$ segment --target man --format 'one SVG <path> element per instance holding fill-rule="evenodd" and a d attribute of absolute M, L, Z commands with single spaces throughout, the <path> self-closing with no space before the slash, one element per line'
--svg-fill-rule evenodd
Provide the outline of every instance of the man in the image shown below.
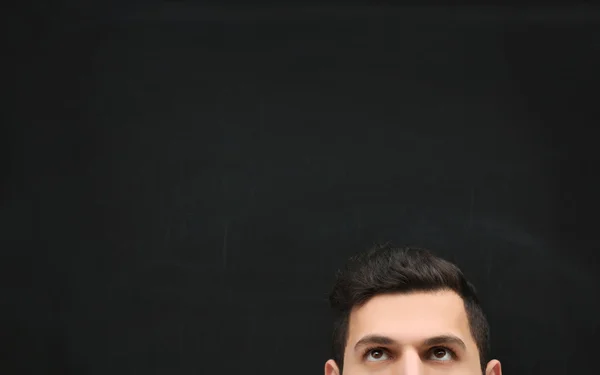
<path fill-rule="evenodd" d="M 351 258 L 346 267 L 339 273 L 329 301 L 336 313 L 333 341 L 333 358 L 325 363 L 325 375 L 360 375 L 364 374 L 393 375 L 501 375 L 501 363 L 495 359 L 488 362 L 489 330 L 486 318 L 480 306 L 474 289 L 457 266 L 432 254 L 428 250 L 416 248 L 395 248 L 389 245 L 383 245 Z"/>

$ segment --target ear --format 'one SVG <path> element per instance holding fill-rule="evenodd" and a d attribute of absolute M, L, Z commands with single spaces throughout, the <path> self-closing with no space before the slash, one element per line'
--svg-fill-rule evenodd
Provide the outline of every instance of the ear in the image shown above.
<path fill-rule="evenodd" d="M 325 363 L 324 371 L 324 375 L 341 375 L 339 371 L 339 369 L 336 363 L 332 358 Z"/>
<path fill-rule="evenodd" d="M 485 374 L 488 375 L 502 375 L 501 364 L 498 360 L 491 360 L 487 365 Z"/>

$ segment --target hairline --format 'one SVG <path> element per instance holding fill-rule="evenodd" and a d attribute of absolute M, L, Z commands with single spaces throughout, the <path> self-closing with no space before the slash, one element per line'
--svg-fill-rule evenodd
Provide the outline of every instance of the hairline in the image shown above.
<path fill-rule="evenodd" d="M 345 342 L 345 346 L 347 345 L 349 337 L 349 332 L 350 318 L 353 312 L 359 309 L 375 298 L 381 296 L 389 296 L 398 295 L 407 296 L 417 294 L 436 294 L 440 292 L 450 292 L 459 297 L 462 302 L 463 310 L 467 318 L 469 326 L 469 334 L 477 346 L 477 341 L 472 331 L 467 306 L 468 301 L 455 290 L 448 287 L 439 287 L 441 288 L 423 289 L 424 290 L 414 289 L 406 291 L 386 291 L 379 293 L 373 295 L 361 302 L 356 304 L 347 312 L 346 317 L 347 322 Z"/>
<path fill-rule="evenodd" d="M 423 292 L 435 292 L 445 290 L 454 291 L 462 300 L 468 320 L 470 335 L 474 340 L 478 350 L 481 367 L 484 369 L 489 359 L 490 349 L 490 330 L 489 323 L 474 286 L 470 283 L 456 263 L 437 255 L 427 248 L 411 246 L 396 246 L 388 242 L 383 244 L 376 244 L 366 251 L 353 255 L 343 268 L 338 271 L 335 284 L 329 298 L 331 306 L 335 312 L 333 339 L 334 358 L 341 370 L 348 341 L 350 316 L 353 310 L 367 303 L 376 296 L 391 294 L 409 294 Z M 364 274 L 374 269 L 376 273 L 381 270 L 386 278 L 378 279 L 376 274 Z M 351 291 L 355 287 L 359 287 L 358 294 L 344 294 Z M 393 280 L 397 278 L 397 287 Z M 385 273 L 390 271 L 390 266 L 392 274 Z M 401 262 L 394 264 L 389 262 Z M 407 274 L 402 273 L 405 269 Z"/>
<path fill-rule="evenodd" d="M 407 295 L 423 293 L 435 293 L 445 291 L 449 291 L 457 295 L 462 300 L 463 304 L 464 312 L 467 318 L 469 329 L 469 335 L 474 342 L 477 350 L 477 354 L 481 363 L 482 352 L 485 348 L 479 348 L 479 343 L 473 332 L 473 323 L 469 314 L 468 303 L 474 303 L 478 306 L 477 302 L 473 301 L 469 301 L 457 291 L 449 287 L 444 286 L 437 288 L 417 288 L 404 291 L 384 291 L 376 293 L 353 305 L 351 309 L 343 313 L 341 317 L 343 319 L 342 324 L 339 328 L 344 328 L 344 345 L 341 354 L 340 352 L 342 363 L 338 363 L 341 372 L 344 364 L 343 362 L 346 350 L 348 346 L 350 321 L 351 316 L 354 311 L 365 305 L 374 298 L 383 295 Z M 478 307 L 482 310 L 480 306 Z"/>

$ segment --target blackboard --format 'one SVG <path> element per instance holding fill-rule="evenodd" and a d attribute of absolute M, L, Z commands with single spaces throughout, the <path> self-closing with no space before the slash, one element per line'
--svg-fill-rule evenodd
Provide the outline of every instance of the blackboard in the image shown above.
<path fill-rule="evenodd" d="M 507 374 L 593 374 L 599 311 L 596 157 L 598 36 L 599 9 L 590 7 L 550 8 L 403 7 L 373 6 L 216 7 L 180 2 L 144 4 L 137 2 L 53 10 L 42 8 L 22 12 L 9 23 L 14 39 L 9 60 L 16 68 L 7 74 L 14 88 L 3 145 L 2 247 L 6 270 L 9 334 L 2 338 L 8 373 L 97 374 L 281 373 L 296 374 L 319 373 L 329 356 L 330 318 L 326 298 L 336 270 L 349 255 L 380 241 L 426 246 L 460 265 L 479 290 L 492 327 L 492 349 Z"/>

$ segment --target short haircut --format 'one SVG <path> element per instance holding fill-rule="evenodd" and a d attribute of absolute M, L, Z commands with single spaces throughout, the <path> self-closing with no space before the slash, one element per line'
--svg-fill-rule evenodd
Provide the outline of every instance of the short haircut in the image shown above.
<path fill-rule="evenodd" d="M 469 323 L 471 333 L 478 348 L 481 368 L 485 370 L 489 349 L 489 325 L 478 300 L 474 286 L 468 282 L 462 272 L 455 264 L 436 256 L 427 249 L 412 247 L 395 247 L 389 244 L 376 245 L 367 251 L 350 258 L 345 267 L 339 271 L 332 291 L 329 297 L 330 304 L 335 313 L 333 336 L 333 357 L 342 372 L 345 347 L 347 343 L 350 312 L 353 308 L 361 306 L 377 295 L 397 293 L 426 292 L 449 290 L 456 292 L 463 300 Z"/>

